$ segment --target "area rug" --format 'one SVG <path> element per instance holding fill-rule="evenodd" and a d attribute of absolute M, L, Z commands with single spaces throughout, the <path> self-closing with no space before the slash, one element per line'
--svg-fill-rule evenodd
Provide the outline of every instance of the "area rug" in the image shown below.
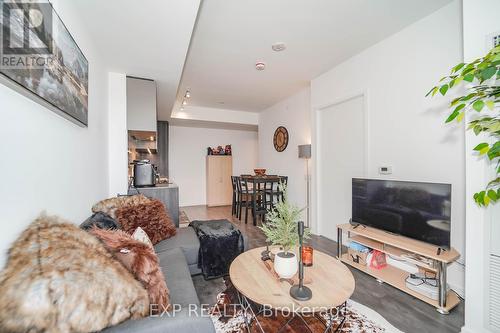
<path fill-rule="evenodd" d="M 236 290 L 229 280 L 226 280 L 227 289 L 218 295 L 216 304 L 211 309 L 210 315 L 215 326 L 217 333 L 234 333 L 247 332 L 247 327 L 245 323 L 245 313 L 240 306 L 234 306 L 238 301 Z M 363 305 L 348 299 L 345 315 L 346 319 L 342 327 L 338 332 L 347 333 L 404 333 L 392 325 L 377 312 Z M 304 318 L 310 329 L 310 331 L 299 318 L 294 319 L 291 323 L 281 330 L 281 332 L 291 333 L 314 332 L 323 333 L 325 329 L 325 323 L 329 324 L 327 315 L 323 315 L 321 320 L 311 316 Z M 262 327 L 265 332 L 277 332 L 280 327 L 291 318 L 279 314 L 278 315 L 265 317 L 261 315 L 257 316 Z M 250 325 L 250 332 L 261 333 L 259 328 L 253 321 Z M 334 319 L 331 332 L 333 332 L 339 327 L 340 319 Z M 247 314 L 248 321 L 251 317 Z M 258 310 L 255 305 L 254 310 Z"/>
<path fill-rule="evenodd" d="M 180 211 L 179 216 L 179 228 L 184 228 L 189 226 L 190 220 L 185 211 Z"/>

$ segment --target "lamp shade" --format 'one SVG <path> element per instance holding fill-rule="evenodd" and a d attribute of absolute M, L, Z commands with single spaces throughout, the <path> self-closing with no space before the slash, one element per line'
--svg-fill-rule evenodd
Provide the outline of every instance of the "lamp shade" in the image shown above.
<path fill-rule="evenodd" d="M 311 158 L 311 144 L 308 144 L 304 145 L 299 145 L 298 148 L 298 157 L 300 158 L 307 159 Z"/>

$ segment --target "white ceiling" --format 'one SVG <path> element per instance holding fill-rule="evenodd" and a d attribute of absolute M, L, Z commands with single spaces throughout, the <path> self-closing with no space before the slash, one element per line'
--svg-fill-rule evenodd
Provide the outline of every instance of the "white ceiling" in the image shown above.
<path fill-rule="evenodd" d="M 88 22 L 86 26 L 101 54 L 104 58 L 107 68 L 111 71 L 122 73 L 132 76 L 154 79 L 158 86 L 158 115 L 160 120 L 168 120 L 173 107 L 192 33 L 201 0 L 149 0 L 145 1 L 127 0 L 72 0 L 74 6 L 84 22 Z"/>
<path fill-rule="evenodd" d="M 308 84 L 310 80 L 350 57 L 447 4 L 452 0 L 244 0 L 203 0 L 189 52 L 177 100 L 177 106 L 188 87 L 193 95 L 189 102 L 192 105 L 257 112 L 270 106 L 292 94 Z M 288 48 L 282 52 L 271 51 L 271 45 L 276 42 L 285 42 Z M 255 71 L 254 65 L 256 61 L 263 61 L 268 65 L 264 72 Z M 150 49 L 151 54 L 158 51 Z"/>

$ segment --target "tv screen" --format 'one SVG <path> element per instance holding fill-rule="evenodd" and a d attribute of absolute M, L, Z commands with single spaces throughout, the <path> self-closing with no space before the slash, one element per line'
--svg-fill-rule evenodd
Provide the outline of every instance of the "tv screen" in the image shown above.
<path fill-rule="evenodd" d="M 446 184 L 414 182 L 352 178 L 352 222 L 384 230 L 393 233 L 401 235 L 448 249 L 450 245 L 451 198 L 451 184 Z"/>

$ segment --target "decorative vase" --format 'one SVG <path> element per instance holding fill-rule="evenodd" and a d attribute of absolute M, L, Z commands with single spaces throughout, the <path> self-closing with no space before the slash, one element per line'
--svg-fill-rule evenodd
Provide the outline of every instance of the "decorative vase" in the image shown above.
<path fill-rule="evenodd" d="M 288 252 L 280 251 L 275 255 L 274 260 L 274 269 L 278 275 L 282 278 L 287 279 L 291 278 L 297 273 L 298 267 L 298 263 L 296 255 L 292 252 Z"/>

